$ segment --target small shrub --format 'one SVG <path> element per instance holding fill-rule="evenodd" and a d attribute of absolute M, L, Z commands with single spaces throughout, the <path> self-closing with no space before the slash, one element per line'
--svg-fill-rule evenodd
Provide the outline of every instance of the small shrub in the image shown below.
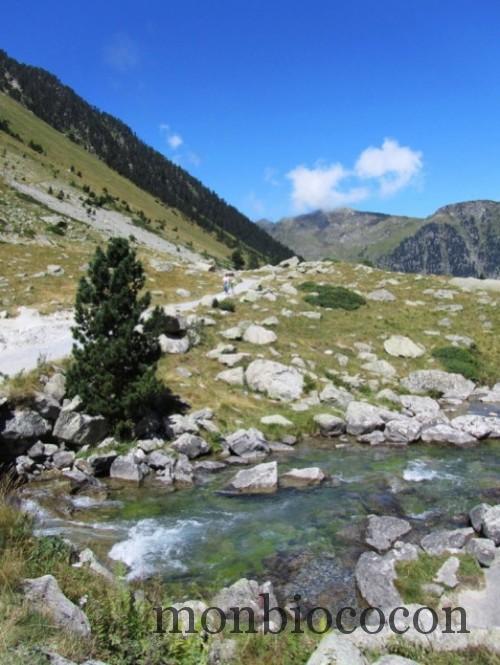
<path fill-rule="evenodd" d="M 44 153 L 44 149 L 42 145 L 37 143 L 32 140 L 30 140 L 28 146 L 34 151 L 40 154 L 42 154 Z"/>
<path fill-rule="evenodd" d="M 461 374 L 467 378 L 477 382 L 482 380 L 485 374 L 483 364 L 478 350 L 474 347 L 468 349 L 452 346 L 436 348 L 432 352 L 433 357 L 438 359 L 447 371 Z"/>
<path fill-rule="evenodd" d="M 234 301 L 227 299 L 219 302 L 218 307 L 221 311 L 235 312 L 236 308 Z"/>
<path fill-rule="evenodd" d="M 303 298 L 309 304 L 322 307 L 336 309 L 343 309 L 349 311 L 357 309 L 366 303 L 365 299 L 358 294 L 343 287 L 333 286 L 325 286 L 315 285 L 315 289 L 309 288 L 305 290 L 314 290 L 318 295 L 311 293 Z"/>

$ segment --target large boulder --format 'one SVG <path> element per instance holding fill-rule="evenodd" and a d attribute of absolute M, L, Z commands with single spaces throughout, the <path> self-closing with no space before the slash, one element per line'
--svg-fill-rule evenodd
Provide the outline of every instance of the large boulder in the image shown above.
<path fill-rule="evenodd" d="M 317 647 L 308 660 L 306 665 L 366 665 L 367 662 L 362 653 L 346 635 L 341 635 L 336 631 L 331 631 L 322 639 Z"/>
<path fill-rule="evenodd" d="M 384 348 L 387 353 L 393 357 L 416 358 L 422 356 L 425 352 L 425 348 L 421 345 L 414 342 L 409 338 L 401 335 L 393 335 L 384 342 Z"/>
<path fill-rule="evenodd" d="M 314 416 L 313 420 L 319 427 L 321 435 L 331 437 L 339 436 L 346 431 L 346 425 L 343 419 L 330 414 L 323 413 Z"/>
<path fill-rule="evenodd" d="M 211 447 L 209 443 L 199 436 L 188 433 L 184 433 L 171 444 L 171 447 L 178 452 L 186 455 L 190 459 L 194 459 L 200 456 L 210 453 Z"/>
<path fill-rule="evenodd" d="M 470 396 L 475 387 L 474 383 L 461 375 L 456 373 L 450 373 L 440 370 L 418 370 L 411 373 L 405 378 L 400 381 L 403 387 L 412 393 L 419 393 L 436 392 L 447 398 L 465 400 Z"/>
<path fill-rule="evenodd" d="M 74 411 L 66 411 L 62 410 L 54 426 L 53 434 L 55 438 L 68 444 L 77 447 L 87 445 L 93 446 L 103 440 L 107 435 L 109 431 L 109 425 L 106 419 L 101 416 L 92 416 Z"/>
<path fill-rule="evenodd" d="M 45 384 L 43 389 L 46 394 L 61 402 L 65 395 L 66 391 L 66 383 L 65 376 L 60 373 L 54 373 L 48 380 Z"/>
<path fill-rule="evenodd" d="M 105 477 L 109 475 L 111 466 L 117 455 L 116 451 L 112 450 L 107 450 L 105 451 L 99 451 L 89 457 L 87 461 L 90 467 L 92 474 L 97 477 Z"/>
<path fill-rule="evenodd" d="M 320 401 L 345 409 L 351 401 L 354 401 L 354 396 L 343 387 L 338 387 L 332 384 L 329 384 L 320 392 L 319 397 Z"/>
<path fill-rule="evenodd" d="M 369 606 L 383 609 L 387 609 L 402 605 L 403 601 L 395 585 L 396 576 L 394 561 L 388 558 L 381 556 L 374 552 L 364 552 L 360 557 L 355 568 L 355 578 L 358 589 L 362 597 Z"/>
<path fill-rule="evenodd" d="M 410 523 L 406 520 L 390 516 L 383 516 L 369 515 L 368 520 L 365 542 L 380 553 L 390 549 L 393 544 L 403 536 L 407 534 L 411 529 Z"/>
<path fill-rule="evenodd" d="M 439 403 L 431 397 L 414 395 L 401 395 L 399 399 L 400 404 L 404 407 L 406 413 L 415 417 L 422 422 L 435 421 L 444 417 L 441 410 Z"/>
<path fill-rule="evenodd" d="M 31 609 L 41 614 L 46 614 L 56 626 L 69 633 L 85 638 L 90 637 L 91 631 L 89 622 L 84 612 L 67 598 L 62 592 L 56 579 L 51 575 L 46 575 L 41 577 L 23 580 L 22 586 L 25 598 Z"/>
<path fill-rule="evenodd" d="M 251 362 L 247 368 L 245 373 L 246 381 L 250 389 L 267 394 L 270 398 L 282 401 L 292 401 L 300 398 L 303 391 L 304 381 L 304 377 L 298 370 L 293 367 L 287 366 L 277 362 L 262 359 L 258 359 Z"/>
<path fill-rule="evenodd" d="M 249 343 L 257 345 L 267 345 L 273 343 L 277 341 L 277 337 L 274 332 L 256 324 L 251 324 L 245 331 L 243 335 L 243 340 Z"/>
<path fill-rule="evenodd" d="M 471 445 L 477 443 L 477 439 L 473 436 L 461 430 L 455 428 L 445 423 L 423 428 L 421 436 L 422 440 L 427 443 L 449 443 L 459 447 Z"/>
<path fill-rule="evenodd" d="M 269 453 L 269 445 L 263 433 L 259 430 L 255 428 L 251 428 L 247 430 L 241 429 L 229 435 L 225 439 L 225 443 L 228 448 L 234 455 L 243 456 L 251 455 L 257 452 Z"/>
<path fill-rule="evenodd" d="M 388 421 L 385 427 L 384 435 L 386 442 L 398 445 L 406 445 L 418 440 L 422 427 L 422 423 L 416 418 L 397 418 L 399 419 Z"/>
<path fill-rule="evenodd" d="M 368 433 L 378 429 L 382 429 L 385 423 L 381 413 L 381 409 L 368 403 L 356 401 L 351 401 L 348 406 L 346 411 L 347 433 L 357 436 Z"/>
<path fill-rule="evenodd" d="M 263 619 L 263 606 L 261 594 L 268 594 L 269 598 L 269 607 L 277 607 L 278 605 L 271 582 L 267 582 L 260 584 L 254 580 L 250 580 L 243 578 L 228 587 L 222 589 L 211 599 L 211 605 L 220 609 L 228 617 L 234 617 L 234 608 L 242 609 L 247 607 L 253 610 L 257 626 Z M 246 617 L 246 613 L 242 612 L 242 617 Z"/>
<path fill-rule="evenodd" d="M 58 400 L 52 396 L 43 392 L 37 392 L 33 398 L 33 408 L 43 417 L 52 422 L 56 420 L 59 415 L 61 408 L 61 406 Z"/>
<path fill-rule="evenodd" d="M 474 530 L 471 528 L 458 528 L 460 529 L 434 531 L 422 538 L 421 545 L 425 552 L 433 556 L 438 556 L 449 553 L 453 554 L 463 549 L 467 543 L 474 535 Z"/>
<path fill-rule="evenodd" d="M 230 483 L 228 490 L 233 493 L 246 494 L 267 494 L 276 492 L 278 488 L 278 468 L 276 462 L 265 463 L 259 464 L 252 468 L 239 471 L 233 478 Z"/>
<path fill-rule="evenodd" d="M 144 476 L 143 464 L 137 461 L 133 452 L 130 452 L 125 455 L 120 455 L 115 458 L 110 467 L 110 477 L 120 480 L 130 481 L 138 483 L 141 482 Z"/>
<path fill-rule="evenodd" d="M 50 432 L 51 428 L 50 423 L 34 410 L 22 409 L 8 415 L 0 426 L 0 438 L 7 442 L 17 443 L 30 442 L 45 436 Z"/>
<path fill-rule="evenodd" d="M 462 415 L 464 416 L 459 416 L 452 419 L 451 424 L 454 428 L 461 430 L 465 432 L 476 439 L 481 439 L 489 437 L 492 431 L 492 422 L 486 417 L 478 415 Z"/>
<path fill-rule="evenodd" d="M 494 541 L 497 546 L 500 546 L 500 504 L 488 509 L 485 513 L 482 520 L 482 524 L 484 535 L 488 538 Z"/>
<path fill-rule="evenodd" d="M 181 337 L 162 334 L 159 336 L 158 340 L 162 352 L 169 354 L 184 354 L 189 351 L 191 344 L 190 338 L 187 334 Z"/>
<path fill-rule="evenodd" d="M 489 567 L 494 562 L 496 554 L 496 548 L 495 543 L 492 539 L 484 538 L 472 538 L 466 545 L 466 551 L 474 557 L 481 566 Z"/>
<path fill-rule="evenodd" d="M 319 467 L 309 467 L 300 469 L 296 468 L 292 469 L 280 476 L 279 481 L 280 486 L 286 488 L 294 488 L 301 489 L 318 485 L 325 479 L 325 475 Z"/>

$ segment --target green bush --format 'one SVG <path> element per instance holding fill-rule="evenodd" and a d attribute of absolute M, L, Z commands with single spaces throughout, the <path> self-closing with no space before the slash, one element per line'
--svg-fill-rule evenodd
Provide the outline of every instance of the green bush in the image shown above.
<path fill-rule="evenodd" d="M 305 296 L 304 300 L 309 304 L 326 308 L 338 309 L 342 309 L 350 311 L 357 309 L 367 303 L 363 297 L 352 291 L 343 287 L 326 285 L 318 285 L 310 286 L 311 283 L 306 282 L 305 284 L 301 285 L 303 290 L 316 292 Z"/>
<path fill-rule="evenodd" d="M 475 347 L 468 349 L 452 346 L 445 346 L 433 350 L 432 354 L 434 358 L 438 359 L 447 371 L 461 374 L 470 380 L 481 381 L 484 377 L 485 372 L 479 352 Z"/>
<path fill-rule="evenodd" d="M 234 301 L 227 299 L 225 300 L 219 301 L 218 306 L 219 309 L 225 311 L 231 312 L 235 312 L 236 308 Z"/>

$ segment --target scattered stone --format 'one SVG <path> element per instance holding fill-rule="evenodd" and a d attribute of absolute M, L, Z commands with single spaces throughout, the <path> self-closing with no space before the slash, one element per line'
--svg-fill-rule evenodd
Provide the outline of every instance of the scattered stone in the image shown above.
<path fill-rule="evenodd" d="M 57 419 L 61 409 L 59 401 L 47 393 L 35 393 L 33 407 L 41 416 L 53 422 Z"/>
<path fill-rule="evenodd" d="M 55 468 L 59 469 L 68 468 L 72 466 L 75 459 L 75 453 L 71 451 L 59 451 L 53 455 L 52 459 L 53 465 L 54 463 Z"/>
<path fill-rule="evenodd" d="M 354 575 L 359 592 L 368 605 L 372 607 L 378 607 L 382 609 L 389 608 L 393 608 L 402 605 L 403 601 L 398 591 L 395 586 L 396 572 L 395 571 L 394 562 L 373 552 L 364 552 L 360 557 L 356 565 Z"/>
<path fill-rule="evenodd" d="M 366 665 L 366 661 L 361 652 L 346 635 L 339 635 L 336 631 L 332 631 L 324 637 L 309 659 L 306 665 Z"/>
<path fill-rule="evenodd" d="M 77 562 L 73 564 L 73 567 L 78 568 L 87 567 L 94 572 L 104 578 L 109 582 L 114 582 L 115 580 L 114 575 L 102 564 L 98 560 L 93 551 L 89 548 L 86 548 L 79 553 Z"/>
<path fill-rule="evenodd" d="M 384 342 L 384 350 L 390 355 L 395 357 L 412 358 L 417 358 L 425 354 L 425 347 L 412 341 L 410 338 L 399 335 L 393 335 Z"/>
<path fill-rule="evenodd" d="M 112 478 L 140 483 L 144 477 L 144 473 L 142 465 L 136 461 L 133 451 L 123 455 L 117 456 L 110 466 L 110 477 Z"/>
<path fill-rule="evenodd" d="M 475 387 L 473 382 L 465 378 L 460 374 L 450 373 L 440 370 L 418 370 L 409 374 L 406 378 L 402 379 L 401 384 L 408 390 L 413 393 L 424 393 L 432 391 L 438 392 L 446 398 L 450 397 L 465 400 L 470 396 Z"/>
<path fill-rule="evenodd" d="M 482 520 L 483 530 L 485 536 L 493 540 L 496 546 L 500 546 L 500 504 L 488 509 L 485 513 Z"/>
<path fill-rule="evenodd" d="M 222 589 L 213 597 L 210 604 L 220 609 L 226 616 L 230 618 L 234 616 L 233 609 L 249 607 L 253 612 L 256 620 L 256 624 L 260 624 L 263 619 L 263 611 L 261 594 L 265 593 L 269 594 L 269 601 L 270 607 L 277 607 L 278 605 L 271 582 L 267 582 L 260 584 L 253 580 L 242 578 L 230 586 Z"/>
<path fill-rule="evenodd" d="M 240 471 L 233 478 L 229 486 L 231 492 L 242 494 L 265 494 L 277 492 L 278 487 L 278 468 L 276 462 L 269 462 L 260 464 L 254 467 Z"/>
<path fill-rule="evenodd" d="M 355 436 L 365 434 L 377 429 L 381 429 L 384 425 L 384 420 L 381 416 L 381 409 L 365 402 L 351 401 L 348 406 L 346 412 L 347 432 Z"/>
<path fill-rule="evenodd" d="M 188 352 L 190 348 L 191 344 L 190 338 L 187 334 L 181 337 L 174 337 L 163 334 L 158 337 L 158 339 L 162 353 L 175 354 L 184 354 Z"/>
<path fill-rule="evenodd" d="M 339 407 L 343 409 L 347 408 L 350 402 L 354 401 L 354 398 L 352 394 L 344 388 L 336 386 L 332 384 L 329 384 L 320 392 L 319 397 L 320 401 Z"/>
<path fill-rule="evenodd" d="M 385 425 L 384 434 L 385 440 L 389 443 L 400 445 L 406 445 L 418 440 L 422 427 L 422 423 L 415 418 L 401 418 L 399 419 L 390 421 Z"/>
<path fill-rule="evenodd" d="M 313 421 L 319 426 L 321 435 L 330 437 L 339 436 L 346 432 L 346 425 L 343 419 L 333 415 L 324 413 L 314 416 Z"/>
<path fill-rule="evenodd" d="M 304 383 L 304 377 L 298 370 L 292 367 L 273 361 L 258 359 L 255 360 L 247 367 L 245 375 L 248 386 L 253 390 L 260 392 L 266 393 L 270 398 L 282 401 L 290 401 L 300 398 L 302 394 Z"/>
<path fill-rule="evenodd" d="M 300 469 L 294 468 L 285 473 L 280 476 L 279 481 L 280 487 L 289 488 L 295 488 L 300 489 L 319 485 L 325 478 L 325 475 L 319 467 L 309 467 Z"/>
<path fill-rule="evenodd" d="M 471 445 L 477 443 L 477 439 L 464 431 L 456 429 L 450 425 L 444 424 L 439 424 L 424 428 L 421 435 L 422 441 L 429 443 L 449 443 L 459 447 Z"/>
<path fill-rule="evenodd" d="M 184 433 L 171 444 L 171 447 L 178 452 L 186 455 L 190 459 L 194 459 L 203 455 L 210 453 L 212 447 L 204 439 L 196 435 L 188 433 Z"/>
<path fill-rule="evenodd" d="M 465 415 L 463 416 L 458 416 L 451 421 L 452 426 L 467 433 L 477 439 L 487 438 L 491 433 L 491 425 L 487 418 L 477 415 Z"/>
<path fill-rule="evenodd" d="M 460 528 L 453 530 L 440 530 L 432 532 L 421 539 L 421 545 L 425 552 L 431 555 L 436 556 L 448 553 L 454 554 L 463 549 L 474 534 L 473 528 Z"/>
<path fill-rule="evenodd" d="M 243 386 L 245 381 L 245 375 L 243 367 L 236 367 L 231 369 L 225 370 L 217 374 L 215 378 L 219 381 L 222 381 L 232 386 Z"/>
<path fill-rule="evenodd" d="M 487 538 L 473 538 L 466 544 L 466 552 L 470 553 L 476 559 L 479 564 L 485 567 L 489 567 L 495 559 L 496 553 L 495 541 Z"/>
<path fill-rule="evenodd" d="M 436 574 L 434 578 L 435 582 L 449 588 L 455 588 L 458 584 L 457 574 L 460 566 L 460 560 L 456 556 L 452 556 L 445 561 Z"/>
<path fill-rule="evenodd" d="M 17 410 L 12 414 L 2 423 L 0 423 L 0 438 L 7 442 L 18 443 L 28 443 L 45 436 L 51 431 L 51 427 L 50 423 L 35 411 L 25 409 L 21 410 Z"/>
<path fill-rule="evenodd" d="M 275 415 L 271 415 L 262 417 L 260 421 L 262 424 L 270 426 L 293 427 L 295 424 L 283 416 L 277 414 Z"/>
<path fill-rule="evenodd" d="M 269 448 L 268 443 L 263 433 L 255 428 L 251 428 L 247 430 L 240 429 L 225 438 L 225 443 L 228 449 L 234 454 L 238 456 L 246 456 L 258 452 L 269 453 Z"/>
<path fill-rule="evenodd" d="M 477 505 L 470 510 L 469 516 L 472 526 L 477 533 L 481 533 L 483 526 L 483 519 L 487 511 L 491 509 L 490 504 L 482 503 Z"/>
<path fill-rule="evenodd" d="M 367 294 L 366 298 L 371 301 L 382 302 L 392 302 L 396 300 L 396 298 L 393 293 L 385 289 L 377 289 Z"/>
<path fill-rule="evenodd" d="M 384 360 L 373 360 L 364 364 L 363 364 L 362 368 L 374 375 L 389 379 L 393 378 L 397 373 L 397 372 L 394 366 L 388 362 Z"/>
<path fill-rule="evenodd" d="M 36 578 L 23 580 L 22 585 L 25 599 L 34 611 L 48 615 L 55 625 L 64 630 L 85 638 L 90 637 L 91 631 L 89 622 L 84 612 L 70 601 L 62 592 L 56 580 L 51 574 Z"/>
<path fill-rule="evenodd" d="M 54 426 L 53 434 L 55 438 L 74 446 L 95 445 L 104 439 L 109 431 L 109 425 L 105 418 L 101 416 L 92 416 L 72 411 L 66 411 L 62 410 Z"/>
<path fill-rule="evenodd" d="M 366 534 L 365 542 L 376 550 L 381 553 L 387 550 L 400 538 L 408 533 L 412 527 L 408 521 L 396 517 L 388 516 L 382 516 L 370 515 L 368 518 L 368 524 Z"/>
<path fill-rule="evenodd" d="M 277 341 L 277 337 L 274 332 L 256 324 L 251 324 L 245 331 L 243 335 L 243 340 L 249 343 L 257 345 L 265 345 L 273 343 Z"/>

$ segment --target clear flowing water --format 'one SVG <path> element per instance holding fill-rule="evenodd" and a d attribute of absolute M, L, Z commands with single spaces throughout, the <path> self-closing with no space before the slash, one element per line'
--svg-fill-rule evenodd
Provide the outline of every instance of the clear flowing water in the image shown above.
<path fill-rule="evenodd" d="M 335 441 L 311 440 L 298 445 L 294 451 L 278 457 L 280 472 L 292 467 L 320 466 L 332 479 L 317 488 L 306 490 L 281 489 L 275 495 L 238 497 L 224 495 L 219 492 L 239 468 L 232 468 L 191 489 L 171 493 L 157 487 L 111 489 L 109 500 L 103 503 L 88 497 L 76 497 L 73 501 L 74 510 L 70 519 L 45 521 L 41 529 L 46 533 L 63 533 L 81 544 L 88 544 L 101 556 L 126 563 L 129 579 L 136 579 L 159 573 L 174 586 L 187 589 L 193 583 L 201 592 L 216 589 L 243 576 L 272 579 L 284 596 L 290 596 L 297 591 L 314 602 L 321 600 L 331 605 L 336 599 L 353 600 L 352 569 L 363 547 L 363 534 L 366 515 L 371 513 L 407 516 L 413 524 L 412 539 L 435 526 L 465 525 L 465 513 L 479 501 L 500 502 L 500 442 L 483 442 L 470 449 L 416 444 L 400 449 L 363 446 L 352 443 L 338 448 Z"/>

